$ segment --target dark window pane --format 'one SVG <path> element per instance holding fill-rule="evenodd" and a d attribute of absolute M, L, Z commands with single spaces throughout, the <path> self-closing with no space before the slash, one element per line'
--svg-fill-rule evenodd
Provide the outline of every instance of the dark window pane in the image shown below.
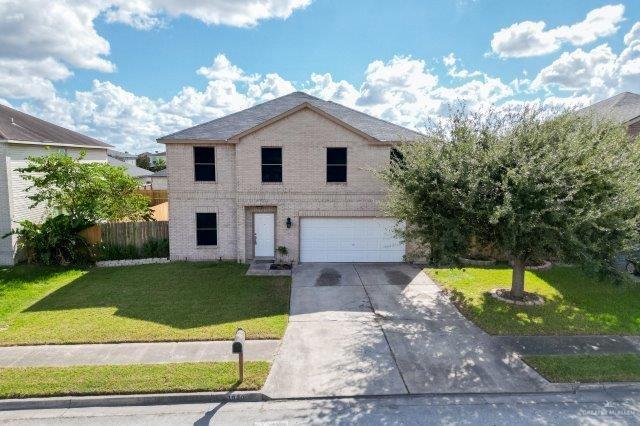
<path fill-rule="evenodd" d="M 215 149 L 212 147 L 194 147 L 194 163 L 205 163 L 211 164 L 215 163 Z"/>
<path fill-rule="evenodd" d="M 213 245 L 217 245 L 217 234 L 215 229 L 213 230 L 197 230 L 197 245 L 202 246 Z"/>
<path fill-rule="evenodd" d="M 282 182 L 282 165 L 262 165 L 262 182 Z"/>
<path fill-rule="evenodd" d="M 215 181 L 215 165 L 209 165 L 197 164 L 193 167 L 195 167 L 195 181 Z"/>
<path fill-rule="evenodd" d="M 217 220 L 217 213 L 196 213 L 196 229 L 197 245 L 217 245 L 217 232 L 216 228 Z"/>
<path fill-rule="evenodd" d="M 196 226 L 198 229 L 203 228 L 216 228 L 217 217 L 217 213 L 196 213 Z"/>
<path fill-rule="evenodd" d="M 262 147 L 262 164 L 282 164 L 282 148 Z"/>
<path fill-rule="evenodd" d="M 347 182 L 347 166 L 337 166 L 327 165 L 327 182 Z"/>
<path fill-rule="evenodd" d="M 347 148 L 327 148 L 327 164 L 343 165 L 347 164 Z"/>
<path fill-rule="evenodd" d="M 392 148 L 390 152 L 390 159 L 392 163 L 398 163 L 403 164 L 404 162 L 404 157 L 402 153 L 397 149 L 396 148 Z"/>

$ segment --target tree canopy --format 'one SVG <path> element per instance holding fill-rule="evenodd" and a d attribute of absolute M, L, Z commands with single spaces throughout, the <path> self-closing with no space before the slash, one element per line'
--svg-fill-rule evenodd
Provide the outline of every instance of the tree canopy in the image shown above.
<path fill-rule="evenodd" d="M 92 223 L 102 220 L 115 221 L 126 219 L 131 220 L 148 220 L 151 216 L 147 197 L 138 192 L 139 183 L 136 179 L 128 175 L 123 167 L 115 167 L 105 163 L 83 161 L 85 154 L 81 153 L 77 159 L 62 153 L 53 153 L 49 155 L 29 158 L 27 166 L 18 170 L 24 180 L 29 181 L 28 198 L 33 202 L 32 206 L 45 205 L 51 213 L 68 215 L 72 219 Z"/>
<path fill-rule="evenodd" d="M 407 220 L 406 237 L 431 245 L 433 261 L 466 253 L 471 241 L 491 245 L 510 257 L 514 265 L 511 295 L 520 299 L 524 293 L 524 267 L 527 260 L 553 257 L 607 269 L 613 256 L 638 241 L 638 222 L 640 211 L 640 150 L 637 142 L 630 140 L 624 127 L 613 122 L 571 113 L 524 107 L 480 115 L 470 114 L 462 109 L 451 115 L 447 121 L 431 127 L 422 141 L 401 147 L 402 161 L 394 161 L 382 175 L 391 187 L 387 206 L 391 215 Z"/>

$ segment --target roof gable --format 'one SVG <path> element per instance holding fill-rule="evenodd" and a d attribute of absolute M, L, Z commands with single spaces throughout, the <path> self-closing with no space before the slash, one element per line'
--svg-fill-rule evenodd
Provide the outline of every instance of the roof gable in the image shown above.
<path fill-rule="evenodd" d="M 361 135 L 372 141 L 391 142 L 417 139 L 423 135 L 408 129 L 374 117 L 333 102 L 325 101 L 302 92 L 295 92 L 290 94 L 202 124 L 159 138 L 158 142 L 175 141 L 209 140 L 214 141 L 235 141 L 249 133 L 267 125 L 303 108 L 309 108 Z"/>

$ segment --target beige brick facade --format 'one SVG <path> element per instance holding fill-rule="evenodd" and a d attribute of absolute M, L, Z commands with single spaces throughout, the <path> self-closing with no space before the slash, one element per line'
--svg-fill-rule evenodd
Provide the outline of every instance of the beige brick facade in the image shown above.
<path fill-rule="evenodd" d="M 375 143 L 310 109 L 303 109 L 241 138 L 235 143 L 167 141 L 168 182 L 170 214 L 170 250 L 172 260 L 232 259 L 244 262 L 253 257 L 253 213 L 263 211 L 275 212 L 275 246 L 284 245 L 289 249 L 289 257 L 294 261 L 299 260 L 299 225 L 301 217 L 320 216 L 349 217 L 382 216 L 381 203 L 384 198 L 385 186 L 372 172 L 389 166 L 391 144 Z M 216 183 L 194 182 L 193 146 L 215 146 Z M 283 163 L 283 183 L 261 183 L 261 147 L 282 147 Z M 214 247 L 197 247 L 196 242 L 195 216 L 196 212 L 217 212 L 218 245 Z M 326 147 L 347 147 L 347 183 L 326 183 L 326 151 Z M 292 228 L 286 227 L 286 218 L 292 218 Z"/>

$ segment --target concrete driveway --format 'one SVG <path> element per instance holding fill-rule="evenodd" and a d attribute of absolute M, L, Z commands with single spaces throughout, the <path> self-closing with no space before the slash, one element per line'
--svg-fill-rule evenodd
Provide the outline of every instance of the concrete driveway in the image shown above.
<path fill-rule="evenodd" d="M 263 390 L 266 395 L 273 397 L 294 397 L 403 394 L 413 393 L 486 392 L 527 392 L 543 390 L 550 384 L 520 360 L 512 351 L 465 319 L 427 275 L 418 268 L 407 264 L 299 264 L 294 268 L 290 322 Z"/>

